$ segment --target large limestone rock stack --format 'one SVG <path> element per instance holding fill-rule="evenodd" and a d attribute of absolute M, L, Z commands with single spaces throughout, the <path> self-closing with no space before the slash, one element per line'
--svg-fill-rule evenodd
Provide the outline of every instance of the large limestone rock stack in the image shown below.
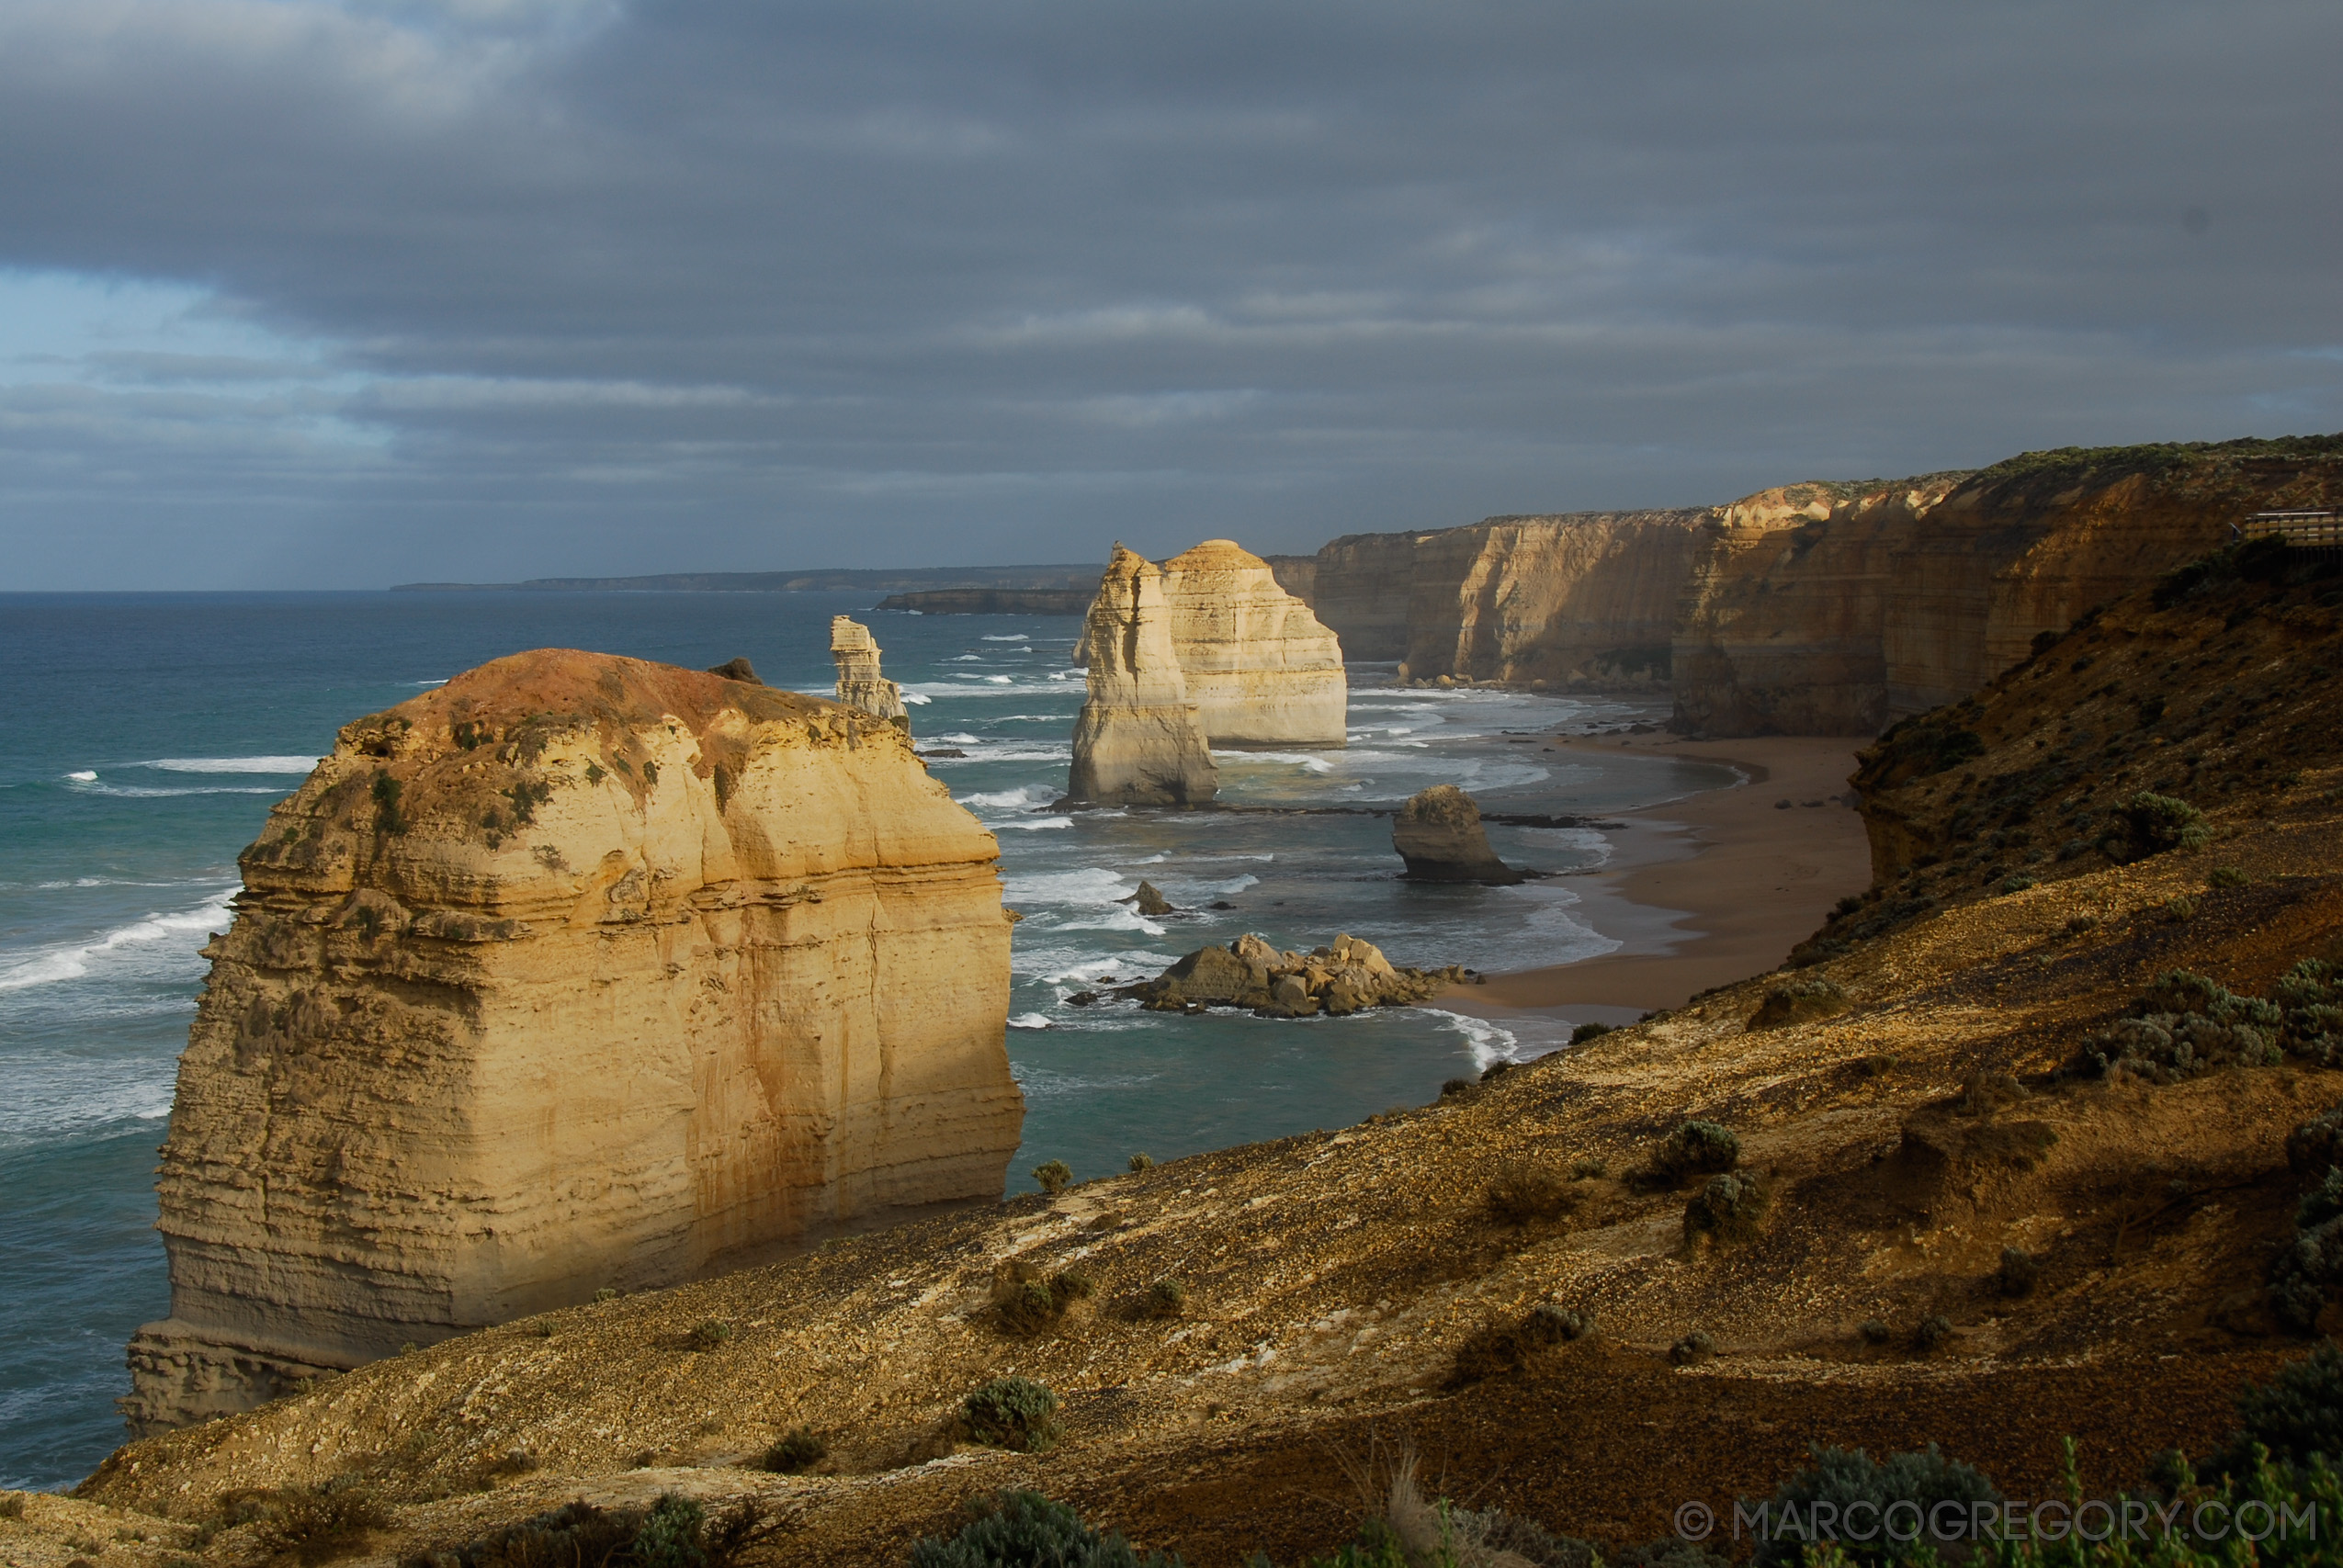
<path fill-rule="evenodd" d="M 1432 785 L 1412 796 L 1394 818 L 1393 844 L 1405 862 L 1409 880 L 1512 886 L 1524 878 L 1498 859 L 1488 842 L 1477 803 L 1457 785 Z"/>
<path fill-rule="evenodd" d="M 883 677 L 880 671 L 880 649 L 868 627 L 842 615 L 832 618 L 832 651 L 837 672 L 836 701 L 908 728 L 908 711 L 902 700 L 899 684 Z"/>
<path fill-rule="evenodd" d="M 356 722 L 241 859 L 244 880 L 183 1056 L 158 1185 L 173 1311 L 132 1341 L 132 1426 L 148 1430 L 255 1404 L 303 1377 L 593 1295 L 681 1280 L 842 1221 L 1000 1191 L 1024 1113 L 1003 1050 L 1010 944 L 991 837 L 923 771 L 901 729 L 856 711 L 741 681 L 608 656 L 548 649 L 497 660 L 386 713 Z"/>
<path fill-rule="evenodd" d="M 1087 696 L 1074 733 L 1069 798 L 1084 803 L 1190 806 L 1205 803 L 1217 793 L 1217 771 L 1173 649 L 1160 569 L 1118 543 L 1088 615 L 1083 638 L 1088 659 Z"/>
<path fill-rule="evenodd" d="M 1281 587 L 1268 564 L 1229 540 L 1207 540 L 1165 562 L 1162 569 L 1173 650 L 1208 742 L 1215 745 L 1341 747 L 1345 739 L 1347 690 L 1341 644 L 1303 603 Z"/>

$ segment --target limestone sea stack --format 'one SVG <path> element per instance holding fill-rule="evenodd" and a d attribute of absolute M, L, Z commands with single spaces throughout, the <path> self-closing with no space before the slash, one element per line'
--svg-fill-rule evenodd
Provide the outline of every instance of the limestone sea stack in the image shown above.
<path fill-rule="evenodd" d="M 1170 611 L 1172 649 L 1208 743 L 1226 746 L 1341 747 L 1345 740 L 1347 690 L 1341 643 L 1303 602 L 1281 587 L 1268 564 L 1228 539 L 1205 541 L 1162 564 L 1164 592 Z"/>
<path fill-rule="evenodd" d="M 1522 883 L 1522 875 L 1501 863 L 1489 846 L 1476 801 L 1454 784 L 1438 784 L 1418 793 L 1408 801 L 1395 818 L 1393 845 L 1405 861 L 1410 880 L 1508 886 Z"/>
<path fill-rule="evenodd" d="M 832 650 L 837 672 L 835 692 L 837 702 L 908 728 L 909 717 L 898 683 L 882 677 L 880 671 L 880 650 L 868 627 L 842 615 L 832 618 Z"/>
<path fill-rule="evenodd" d="M 147 1432 L 255 1405 L 306 1377 L 616 1289 L 656 1287 L 741 1261 L 808 1233 L 923 1204 L 998 1196 L 1024 1114 L 1003 1047 L 1010 942 L 992 838 L 927 774 L 897 726 L 826 702 L 704 672 L 583 652 L 543 649 L 494 661 L 393 709 L 356 722 L 244 854 L 232 928 L 206 949 L 213 964 L 183 1059 L 157 1184 L 173 1308 L 131 1342 L 131 1426 Z"/>
<path fill-rule="evenodd" d="M 1090 610 L 1082 639 L 1088 650 L 1087 695 L 1074 731 L 1069 799 L 1086 804 L 1195 806 L 1208 802 L 1217 792 L 1217 771 L 1172 647 L 1161 570 L 1118 543 Z"/>

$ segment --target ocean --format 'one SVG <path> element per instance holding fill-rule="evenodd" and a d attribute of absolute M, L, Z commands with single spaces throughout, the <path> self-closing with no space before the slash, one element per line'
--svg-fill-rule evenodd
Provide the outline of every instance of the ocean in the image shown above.
<path fill-rule="evenodd" d="M 1058 811 L 1083 679 L 1066 662 L 1080 626 L 1075 617 L 866 615 L 869 593 L 456 593 L 0 595 L 0 1486 L 70 1485 L 119 1443 L 126 1338 L 169 1306 L 151 1183 L 176 1065 L 206 968 L 198 950 L 225 921 L 238 853 L 349 719 L 394 705 L 470 666 L 523 649 L 564 645 L 706 668 L 744 655 L 770 684 L 829 692 L 829 617 L 849 612 L 871 624 L 923 749 L 963 752 L 930 767 L 1000 838 L 1007 904 L 1018 910 L 1009 1051 L 1029 1108 L 1010 1190 L 1031 1190 L 1031 1168 L 1057 1157 L 1083 1178 L 1202 1150 L 1355 1122 L 1383 1108 L 1430 1100 L 1445 1079 L 1552 1049 L 1568 1038 L 1568 1019 L 1500 1025 L 1431 1008 L 1300 1021 L 1149 1014 L 1130 1004 L 1068 1007 L 1072 992 L 1152 975 L 1183 953 L 1251 931 L 1305 950 L 1345 931 L 1377 942 L 1396 963 L 1502 971 L 1597 955 L 1616 943 L 1583 920 L 1568 874 L 1506 888 L 1417 886 L 1399 881 L 1387 818 L 1354 813 Z M 1222 799 L 1239 805 L 1387 809 L 1432 783 L 1458 783 L 1493 812 L 1594 816 L 1734 782 L 1715 765 L 1541 751 L 1534 736 L 1658 716 L 1647 702 L 1398 689 L 1371 665 L 1353 671 L 1347 750 L 1221 753 Z M 1492 827 L 1491 842 L 1507 861 L 1561 874 L 1600 866 L 1610 849 L 1600 828 Z M 1149 919 L 1123 902 L 1145 877 L 1181 911 Z"/>

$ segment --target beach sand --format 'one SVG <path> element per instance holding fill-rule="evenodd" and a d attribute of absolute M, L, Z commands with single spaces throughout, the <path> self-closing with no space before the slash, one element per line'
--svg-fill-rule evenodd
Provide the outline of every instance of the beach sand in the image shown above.
<path fill-rule="evenodd" d="M 1774 968 L 1818 926 L 1836 900 L 1870 885 L 1869 847 L 1848 785 L 1859 742 L 1842 738 L 1769 738 L 1700 742 L 1658 735 L 1555 739 L 1556 750 L 1630 751 L 1731 764 L 1746 776 L 1746 784 L 1616 815 L 1627 827 L 1609 832 L 1615 852 L 1604 869 L 1568 880 L 1582 900 L 1579 917 L 1622 944 L 1611 953 L 1560 965 L 1490 976 L 1482 986 L 1451 988 L 1435 1005 L 1500 1022 L 1510 1014 L 1561 1012 L 1574 1021 L 1625 1022 L 1650 1010 L 1678 1007 L 1697 992 Z"/>

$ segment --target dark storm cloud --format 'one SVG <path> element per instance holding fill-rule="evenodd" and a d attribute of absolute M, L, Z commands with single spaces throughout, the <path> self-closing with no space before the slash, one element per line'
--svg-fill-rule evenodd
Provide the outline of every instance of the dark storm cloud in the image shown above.
<path fill-rule="evenodd" d="M 1707 502 L 1789 479 L 1961 467 L 2034 446 L 2343 426 L 2343 298 L 2335 288 L 2343 13 L 2321 5 L 1609 5 L 600 4 L 492 0 L 342 7 L 285 0 L 18 0 L 0 24 L 0 265 L 198 284 L 284 354 L 115 351 L 0 386 L 0 514 L 27 583 L 102 581 L 137 559 L 277 581 L 1097 556 L 1114 536 L 1159 550 L 1229 532 L 1262 548 L 1307 548 L 1336 531 L 1454 524 L 1493 511 Z"/>

